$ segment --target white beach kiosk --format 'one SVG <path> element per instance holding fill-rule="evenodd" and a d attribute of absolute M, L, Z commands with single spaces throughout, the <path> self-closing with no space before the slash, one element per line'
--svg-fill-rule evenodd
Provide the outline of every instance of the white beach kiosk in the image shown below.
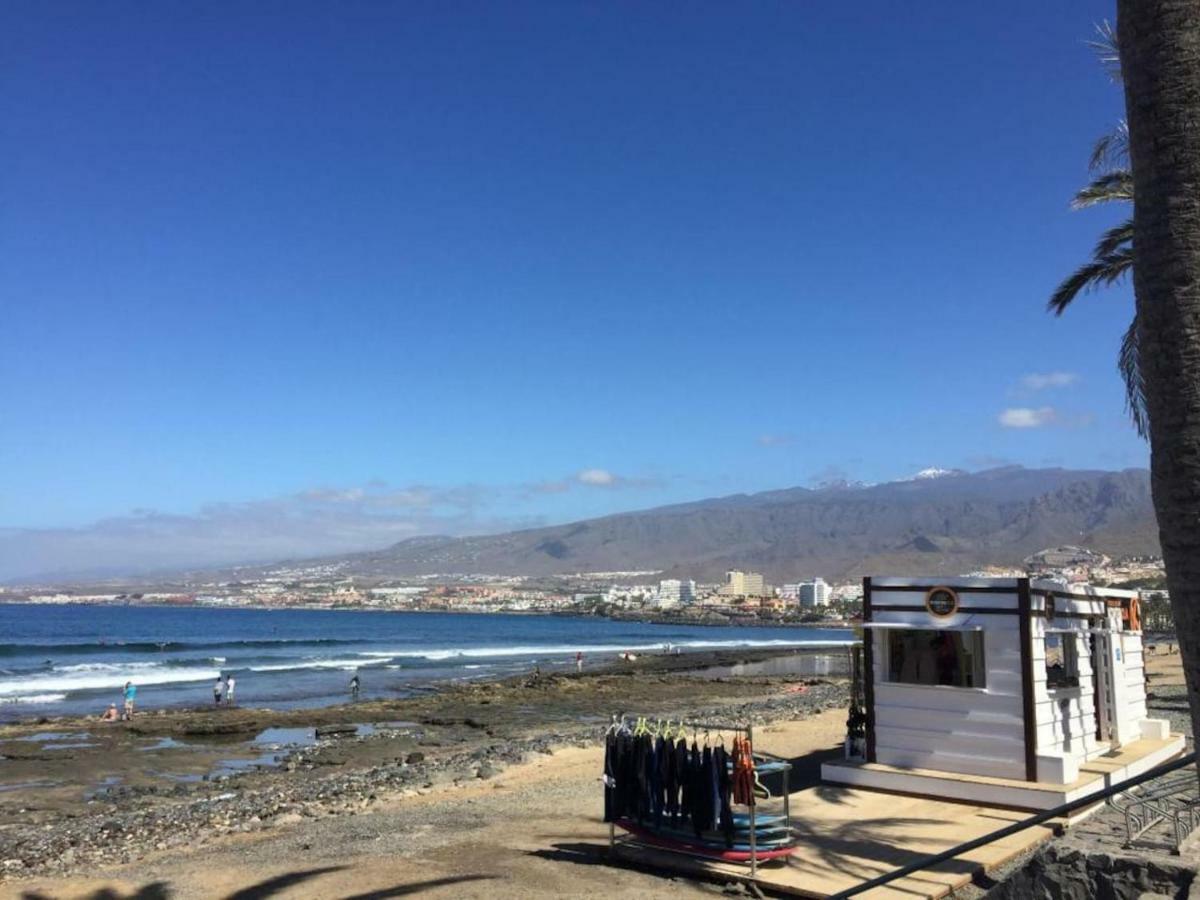
<path fill-rule="evenodd" d="M 1139 609 L 1135 593 L 1021 578 L 951 579 L 866 578 L 864 582 L 862 694 L 866 725 L 862 740 L 847 742 L 847 759 L 822 766 L 824 781 L 878 790 L 1032 810 L 1052 809 L 1152 768 L 1184 752 L 1184 737 L 1171 734 L 1166 720 L 1148 718 Z"/>

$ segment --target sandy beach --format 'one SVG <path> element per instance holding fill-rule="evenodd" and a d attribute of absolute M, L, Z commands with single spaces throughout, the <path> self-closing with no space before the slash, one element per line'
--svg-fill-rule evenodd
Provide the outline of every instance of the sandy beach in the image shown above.
<path fill-rule="evenodd" d="M 603 755 L 600 746 L 563 748 L 510 768 L 495 779 L 445 785 L 424 795 L 380 799 L 361 812 L 309 821 L 288 821 L 263 834 L 232 836 L 200 848 L 156 854 L 98 877 L 38 879 L 10 885 L 5 896 L 92 897 L 103 888 L 118 896 L 194 898 L 264 896 L 373 898 L 419 894 L 434 897 L 561 897 L 603 892 L 606 896 L 660 898 L 721 895 L 721 887 L 604 865 L 608 828 L 601 822 L 602 796 L 598 780 Z M 759 742 L 763 748 L 797 753 L 821 750 L 837 751 L 845 721 L 841 710 L 833 710 L 767 728 Z"/>
<path fill-rule="evenodd" d="M 661 898 L 719 896 L 725 887 L 613 863 L 607 859 L 608 830 L 602 819 L 600 721 L 582 720 L 615 709 L 723 717 L 756 723 L 756 748 L 797 761 L 793 789 L 818 782 L 820 762 L 841 755 L 846 684 L 841 679 L 758 675 L 710 677 L 738 662 L 705 655 L 694 661 L 708 666 L 706 678 L 646 659 L 637 671 L 517 679 L 498 684 L 461 686 L 421 700 L 364 708 L 308 711 L 324 722 L 364 721 L 374 715 L 409 716 L 412 724 L 335 738 L 284 755 L 271 769 L 245 771 L 161 789 L 153 784 L 116 787 L 87 802 L 67 789 L 1 793 L 0 862 L 5 866 L 0 898 L 143 898 L 381 898 L 411 895 L 464 898 L 564 897 L 600 893 L 615 897 Z M 128 743 L 193 729 L 296 722 L 303 714 L 243 710 L 227 717 L 181 713 L 144 719 L 146 735 L 132 728 L 113 733 L 101 755 L 112 766 L 139 752 Z M 1190 733 L 1178 654 L 1160 651 L 1147 657 L 1153 713 L 1171 717 L 1174 730 Z M 1108 847 L 1119 830 L 1105 813 L 1062 838 Z M 77 782 L 108 771 L 92 756 L 74 762 Z M 0 733 L 3 752 L 33 727 L 26 725 Z M 92 725 L 55 723 L 66 732 Z M 191 753 L 233 752 L 202 747 Z"/>
<path fill-rule="evenodd" d="M 779 674 L 730 675 L 731 670 L 787 667 L 776 653 L 698 653 L 692 659 L 644 657 L 634 665 L 588 673 L 529 676 L 497 683 L 457 685 L 417 699 L 312 710 L 175 711 L 103 728 L 93 719 L 21 724 L 0 729 L 0 751 L 11 788 L 0 794 L 0 863 L 5 881 L 0 897 L 91 897 L 104 888 L 118 897 L 380 897 L 427 891 L 432 896 L 562 896 L 603 889 L 618 896 L 683 896 L 712 888 L 633 872 L 614 880 L 612 868 L 595 866 L 608 842 L 601 816 L 601 736 L 608 714 L 617 710 L 676 717 L 701 716 L 772 724 L 762 734 L 760 748 L 795 757 L 822 750 L 836 755 L 844 729 L 845 681 Z M 321 726 L 346 729 L 296 748 L 254 741 L 265 731 L 284 737 Z"/>

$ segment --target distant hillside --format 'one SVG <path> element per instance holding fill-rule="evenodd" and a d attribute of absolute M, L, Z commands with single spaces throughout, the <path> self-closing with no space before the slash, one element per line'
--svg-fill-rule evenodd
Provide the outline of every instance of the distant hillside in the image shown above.
<path fill-rule="evenodd" d="M 1082 545 L 1114 556 L 1159 553 L 1147 470 L 1133 469 L 1116 472 L 1006 467 L 973 474 L 931 470 L 912 480 L 869 486 L 838 485 L 816 489 L 794 488 L 751 495 L 736 495 L 530 530 L 467 538 L 427 537 L 407 540 L 381 551 L 338 557 L 346 572 L 359 575 L 392 576 L 439 573 L 556 574 L 591 571 L 652 570 L 706 580 L 717 580 L 728 567 L 760 570 L 775 582 L 813 576 L 838 577 L 875 573 L 913 574 L 967 571 L 988 564 L 1015 564 L 1041 548 L 1062 544 Z"/>

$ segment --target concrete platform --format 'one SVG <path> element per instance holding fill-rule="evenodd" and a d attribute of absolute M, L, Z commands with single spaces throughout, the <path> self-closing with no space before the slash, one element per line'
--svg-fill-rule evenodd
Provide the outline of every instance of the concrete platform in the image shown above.
<path fill-rule="evenodd" d="M 757 881 L 763 888 L 793 896 L 823 898 L 914 861 L 1021 820 L 1028 813 L 926 798 L 902 796 L 849 787 L 820 785 L 791 795 L 791 811 L 801 847 L 786 861 L 760 865 Z M 926 871 L 862 895 L 873 900 L 916 900 L 941 897 L 971 881 L 975 873 L 995 868 L 1052 836 L 1051 826 L 1035 826 Z M 617 843 L 615 850 L 640 864 L 701 877 L 716 877 L 745 882 L 750 880 L 748 866 L 714 862 L 651 848 L 630 840 Z"/>
<path fill-rule="evenodd" d="M 821 770 L 823 781 L 889 792 L 927 796 L 1033 811 L 1047 810 L 1097 792 L 1124 779 L 1135 776 L 1184 753 L 1185 741 L 1182 736 L 1173 735 L 1165 740 L 1144 739 L 1133 742 L 1121 749 L 1096 758 L 1082 765 L 1079 778 L 1070 784 L 1054 784 L 918 769 L 908 769 L 874 763 L 839 761 L 823 763 Z"/>

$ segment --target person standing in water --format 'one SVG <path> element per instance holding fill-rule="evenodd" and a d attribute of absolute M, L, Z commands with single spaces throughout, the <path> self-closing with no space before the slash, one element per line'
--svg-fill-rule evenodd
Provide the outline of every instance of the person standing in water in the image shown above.
<path fill-rule="evenodd" d="M 350 682 L 350 688 L 352 700 L 356 700 L 359 698 L 360 688 L 360 682 L 358 673 L 356 672 L 353 676 Z"/>
<path fill-rule="evenodd" d="M 129 720 L 133 719 L 136 694 L 136 687 L 130 682 L 126 682 L 124 689 L 124 719 Z"/>
<path fill-rule="evenodd" d="M 575 664 L 577 672 L 581 672 L 583 667 L 583 656 L 582 651 L 577 651 L 575 658 Z"/>
<path fill-rule="evenodd" d="M 230 706 L 234 705 L 235 680 L 232 673 L 226 675 L 225 684 L 225 701 L 226 705 Z"/>
<path fill-rule="evenodd" d="M 223 684 L 220 674 L 218 677 L 213 687 L 214 705 L 219 706 L 221 702 Z"/>

